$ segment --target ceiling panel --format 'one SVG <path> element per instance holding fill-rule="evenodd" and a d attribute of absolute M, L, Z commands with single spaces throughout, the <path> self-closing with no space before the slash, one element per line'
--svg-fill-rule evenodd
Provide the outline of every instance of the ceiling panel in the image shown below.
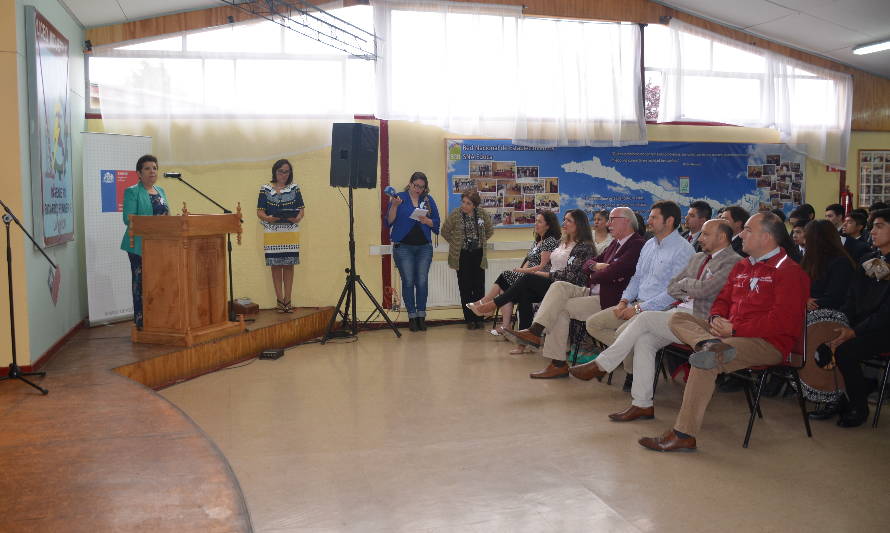
<path fill-rule="evenodd" d="M 134 20 L 157 16 L 161 14 L 168 14 L 207 8 L 212 7 L 219 7 L 225 5 L 220 0 L 153 0 L 149 3 L 144 0 L 118 0 L 124 12 L 129 20 Z"/>
<path fill-rule="evenodd" d="M 855 31 L 807 14 L 797 14 L 775 21 L 769 22 L 748 28 L 748 31 L 779 41 L 821 53 L 849 46 L 853 46 L 868 38 L 868 36 L 859 31 Z"/>
<path fill-rule="evenodd" d="M 115 0 L 61 0 L 75 16 L 82 25 L 87 27 L 119 23 L 126 20 L 123 12 Z"/>
<path fill-rule="evenodd" d="M 671 0 L 666 2 L 659 2 L 684 11 L 702 15 L 708 18 L 720 21 L 739 28 L 745 28 L 795 14 L 794 11 L 764 0 L 729 1 L 725 0 Z"/>
<path fill-rule="evenodd" d="M 838 0 L 829 5 L 807 11 L 812 15 L 867 34 L 875 40 L 886 38 L 890 38 L 890 0 Z M 890 56 L 886 60 L 890 64 Z"/>

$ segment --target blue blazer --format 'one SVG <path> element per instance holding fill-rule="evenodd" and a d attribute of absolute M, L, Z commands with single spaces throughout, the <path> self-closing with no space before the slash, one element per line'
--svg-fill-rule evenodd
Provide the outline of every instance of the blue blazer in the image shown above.
<path fill-rule="evenodd" d="M 430 210 L 427 216 L 433 221 L 432 229 L 428 226 L 410 218 L 415 208 L 412 203 L 410 195 L 407 191 L 399 192 L 397 196 L 402 199 L 402 204 L 397 208 L 395 221 L 391 224 L 387 224 L 391 227 L 391 241 L 395 243 L 401 241 L 409 232 L 415 224 L 419 225 L 423 232 L 428 242 L 431 242 L 431 232 L 439 233 L 440 223 L 440 216 L 434 199 L 429 195 L 424 196 L 423 201 L 423 208 Z M 384 221 L 388 223 L 387 215 L 388 209 L 384 213 Z"/>
<path fill-rule="evenodd" d="M 125 189 L 123 207 L 123 220 L 128 229 L 125 232 L 120 246 L 122 250 L 138 255 L 142 255 L 142 237 L 135 237 L 135 246 L 130 248 L 129 225 L 129 215 L 153 215 L 153 211 L 149 194 L 140 182 Z M 165 193 L 161 187 L 155 185 L 154 187 L 161 196 L 165 204 L 169 205 Z"/>

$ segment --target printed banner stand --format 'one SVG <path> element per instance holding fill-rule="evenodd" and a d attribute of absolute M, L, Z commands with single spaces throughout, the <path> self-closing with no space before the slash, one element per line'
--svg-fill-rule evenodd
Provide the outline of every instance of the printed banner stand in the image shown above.
<path fill-rule="evenodd" d="M 97 133 L 83 133 L 83 168 L 84 216 L 88 301 L 88 317 L 90 325 L 107 323 L 131 317 L 133 312 L 131 274 L 127 253 L 119 248 L 126 228 L 122 213 L 123 191 L 138 180 L 135 167 L 137 159 L 145 154 L 151 153 L 152 139 L 148 137 Z"/>

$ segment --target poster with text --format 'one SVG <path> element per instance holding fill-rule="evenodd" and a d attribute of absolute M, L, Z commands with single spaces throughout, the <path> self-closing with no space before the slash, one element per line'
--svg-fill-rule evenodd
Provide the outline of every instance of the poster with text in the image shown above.
<path fill-rule="evenodd" d="M 651 205 L 660 200 L 669 200 L 679 203 L 684 214 L 690 202 L 703 199 L 716 211 L 722 207 L 738 205 L 752 213 L 765 209 L 781 209 L 787 213 L 796 205 L 804 201 L 806 157 L 783 144 L 743 143 L 696 143 L 652 142 L 646 145 L 625 147 L 566 147 L 546 148 L 519 146 L 507 140 L 447 139 L 446 144 L 449 211 L 459 206 L 461 192 L 473 189 L 479 191 L 486 209 L 497 227 L 527 227 L 534 223 L 535 214 L 543 210 L 558 211 L 560 218 L 570 209 L 581 208 L 591 218 L 596 211 L 627 205 L 645 218 Z"/>
<path fill-rule="evenodd" d="M 74 240 L 72 157 L 69 91 L 69 41 L 32 6 L 26 6 L 29 96 L 31 124 L 30 136 L 33 210 L 36 234 L 42 234 L 44 246 L 51 246 Z"/>

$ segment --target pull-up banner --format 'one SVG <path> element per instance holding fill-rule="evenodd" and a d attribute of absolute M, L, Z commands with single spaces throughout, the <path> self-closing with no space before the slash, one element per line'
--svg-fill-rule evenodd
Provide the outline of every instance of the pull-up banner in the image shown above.
<path fill-rule="evenodd" d="M 572 147 L 540 148 L 515 145 L 509 140 L 447 139 L 446 143 L 447 173 L 449 188 L 448 210 L 460 206 L 460 193 L 475 188 L 497 227 L 529 227 L 540 210 L 553 210 L 562 216 L 570 209 L 581 208 L 591 217 L 598 210 L 626 206 L 646 216 L 650 206 L 658 200 L 671 200 L 683 207 L 696 200 L 705 200 L 715 209 L 736 204 L 752 213 L 765 209 L 779 208 L 787 212 L 804 201 L 806 157 L 783 144 L 747 143 L 687 143 L 653 142 L 643 146 L 615 147 Z"/>

